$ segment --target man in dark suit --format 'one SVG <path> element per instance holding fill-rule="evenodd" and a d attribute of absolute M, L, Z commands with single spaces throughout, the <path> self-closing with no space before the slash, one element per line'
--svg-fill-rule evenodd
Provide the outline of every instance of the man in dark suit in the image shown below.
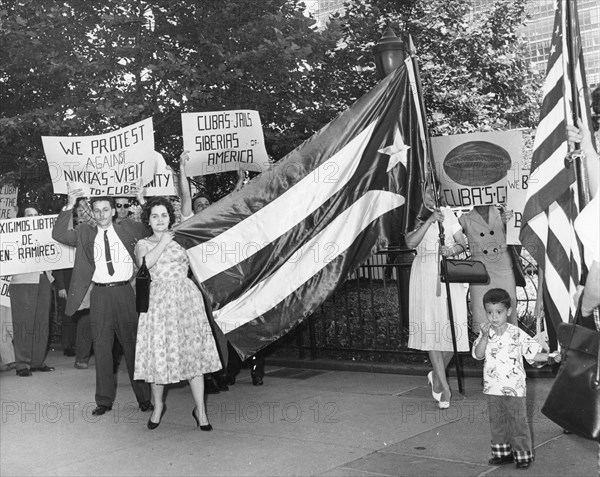
<path fill-rule="evenodd" d="M 90 203 L 96 225 L 83 223 L 74 229 L 69 229 L 73 208 L 78 197 L 84 196 L 81 188 L 69 192 L 67 205 L 57 218 L 52 235 L 56 241 L 76 248 L 75 261 L 65 309 L 67 315 L 75 314 L 80 305 L 92 281 L 94 285 L 90 297 L 90 319 L 96 366 L 96 390 L 95 399 L 97 406 L 91 414 L 100 415 L 111 410 L 116 395 L 115 382 L 113 376 L 113 359 L 112 350 L 115 332 L 122 346 L 131 384 L 140 408 L 144 412 L 154 410 L 150 400 L 151 394 L 149 384 L 133 380 L 138 317 L 133 289 L 130 283 L 134 269 L 134 248 L 137 241 L 150 234 L 143 224 L 126 219 L 117 225 L 112 219 L 116 212 L 113 197 L 93 197 Z"/>

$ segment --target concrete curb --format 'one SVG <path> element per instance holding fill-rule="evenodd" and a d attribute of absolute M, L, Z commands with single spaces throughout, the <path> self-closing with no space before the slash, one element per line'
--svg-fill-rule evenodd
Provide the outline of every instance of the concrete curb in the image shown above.
<path fill-rule="evenodd" d="M 343 360 L 323 359 L 302 359 L 290 357 L 266 357 L 268 374 L 268 367 L 283 367 L 358 372 L 406 375 L 421 375 L 425 376 L 431 369 L 429 365 L 398 363 L 374 363 Z M 548 378 L 552 379 L 554 377 L 550 367 L 536 368 L 526 367 L 527 378 Z M 482 377 L 482 368 L 470 366 L 463 366 L 462 370 L 464 377 Z M 448 372 L 450 376 L 456 376 L 455 366 L 452 363 L 448 368 Z"/>

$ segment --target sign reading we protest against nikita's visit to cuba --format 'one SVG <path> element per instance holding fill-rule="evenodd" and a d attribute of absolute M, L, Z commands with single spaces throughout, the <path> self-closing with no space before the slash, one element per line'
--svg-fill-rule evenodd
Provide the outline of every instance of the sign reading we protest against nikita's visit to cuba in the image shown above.
<path fill-rule="evenodd" d="M 237 170 L 244 170 L 261 172 L 269 168 L 269 160 L 265 147 L 264 136 L 258 111 L 252 110 L 232 110 L 212 112 L 182 113 L 182 129 L 184 150 L 188 151 L 190 159 L 186 169 L 187 176 L 197 176 Z"/>
<path fill-rule="evenodd" d="M 74 262 L 75 248 L 60 244 L 51 238 L 52 231 L 57 215 L 41 216 L 0 220 L 0 264 L 3 275 L 12 275 L 16 274 L 52 270 L 72 267 Z"/>
<path fill-rule="evenodd" d="M 114 196 L 135 196 L 131 186 L 137 186 L 140 182 L 145 185 L 154 179 L 156 159 L 152 120 L 151 118 L 106 134 L 91 136 L 43 136 L 42 141 L 55 194 L 68 194 L 67 183 L 73 189 L 82 189 L 88 197 L 109 195 Z"/>

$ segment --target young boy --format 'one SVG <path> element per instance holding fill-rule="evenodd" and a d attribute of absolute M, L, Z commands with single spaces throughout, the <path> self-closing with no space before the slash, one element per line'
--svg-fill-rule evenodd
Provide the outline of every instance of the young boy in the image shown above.
<path fill-rule="evenodd" d="M 485 358 L 484 367 L 484 394 L 487 394 L 488 412 L 490 421 L 492 457 L 489 462 L 492 466 L 515 462 L 518 469 L 527 469 L 533 460 L 532 442 L 526 414 L 526 376 L 523 363 L 523 357 L 531 364 L 556 362 L 560 361 L 560 355 L 556 353 L 549 354 L 541 351 L 541 346 L 537 341 L 522 331 L 518 327 L 507 322 L 508 317 L 511 313 L 511 298 L 506 290 L 497 288 L 485 293 L 483 300 L 488 322 L 482 325 L 480 333 L 473 346 L 472 354 L 474 358 L 480 360 Z"/>

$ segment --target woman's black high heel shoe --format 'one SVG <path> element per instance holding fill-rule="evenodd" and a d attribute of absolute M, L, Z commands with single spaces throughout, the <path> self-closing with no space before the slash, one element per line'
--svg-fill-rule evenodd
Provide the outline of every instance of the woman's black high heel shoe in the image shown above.
<path fill-rule="evenodd" d="M 197 408 L 195 406 L 192 411 L 192 416 L 196 422 L 198 428 L 199 426 L 202 431 L 211 431 L 214 429 L 213 428 L 209 422 L 207 425 L 200 425 L 200 422 L 198 417 L 197 417 L 195 412 Z"/>
<path fill-rule="evenodd" d="M 153 430 L 159 427 L 161 420 L 162 422 L 162 417 L 163 417 L 166 411 L 166 405 L 164 405 L 161 414 L 160 419 L 161 419 L 158 423 L 152 422 L 150 417 L 147 424 L 147 428 L 150 430 Z"/>

